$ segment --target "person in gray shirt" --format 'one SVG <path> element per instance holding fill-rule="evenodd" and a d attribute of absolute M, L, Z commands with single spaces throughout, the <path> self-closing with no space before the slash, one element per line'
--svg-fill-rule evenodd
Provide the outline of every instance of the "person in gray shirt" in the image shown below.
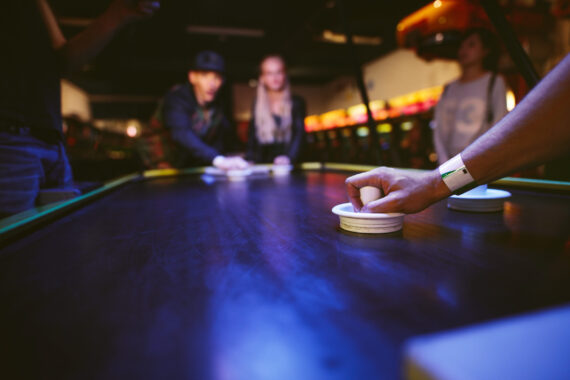
<path fill-rule="evenodd" d="M 506 86 L 503 78 L 496 73 L 496 67 L 498 56 L 498 48 L 496 42 L 496 37 L 490 30 L 478 28 L 468 30 L 465 34 L 458 51 L 458 62 L 461 67 L 461 77 L 447 85 L 435 110 L 435 125 L 433 137 L 435 150 L 440 164 L 454 156 L 489 129 L 507 113 L 506 104 Z"/>

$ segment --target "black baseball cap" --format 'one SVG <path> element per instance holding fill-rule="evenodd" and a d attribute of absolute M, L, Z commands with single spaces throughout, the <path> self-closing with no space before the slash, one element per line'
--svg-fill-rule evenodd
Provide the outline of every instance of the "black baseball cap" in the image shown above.
<path fill-rule="evenodd" d="M 225 64 L 224 60 L 221 55 L 213 51 L 200 51 L 195 57 L 190 70 L 203 71 L 214 71 L 224 75 L 225 72 Z"/>

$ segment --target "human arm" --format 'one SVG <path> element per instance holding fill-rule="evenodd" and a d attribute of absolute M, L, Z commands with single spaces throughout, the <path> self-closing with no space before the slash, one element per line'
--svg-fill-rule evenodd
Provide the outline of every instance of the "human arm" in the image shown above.
<path fill-rule="evenodd" d="M 175 90 L 166 95 L 164 101 L 163 112 L 164 124 L 170 131 L 171 136 L 174 141 L 189 152 L 191 156 L 201 161 L 209 163 L 222 170 L 243 169 L 247 167 L 247 163 L 241 157 L 226 157 L 218 150 L 204 142 L 192 129 L 192 106 L 184 94 Z M 223 119 L 221 127 L 225 133 L 228 127 L 227 120 Z"/>
<path fill-rule="evenodd" d="M 299 97 L 295 97 L 293 105 L 294 105 L 292 112 L 292 127 L 293 131 L 292 140 L 290 144 L 288 149 L 287 156 L 291 162 L 295 162 L 298 157 L 305 138 L 305 125 L 304 121 L 306 116 L 306 108 L 305 101 Z"/>
<path fill-rule="evenodd" d="M 255 121 L 255 99 L 254 104 L 252 108 L 251 116 L 248 129 L 248 134 L 246 150 L 246 160 L 251 161 L 256 161 L 256 152 L 258 143 L 256 134 Z"/>
<path fill-rule="evenodd" d="M 235 123 L 230 121 L 223 115 L 221 123 L 221 128 L 223 144 L 223 151 L 225 153 L 238 151 L 242 146 L 238 135 Z M 239 155 L 229 156 L 220 156 L 222 155 L 216 157 L 212 163 L 216 167 L 223 170 L 242 169 L 246 169 L 250 164 Z"/>
<path fill-rule="evenodd" d="M 502 119 L 498 124 L 476 140 L 461 153 L 464 164 L 478 184 L 484 184 L 527 166 L 539 164 L 570 151 L 570 129 L 568 125 L 570 118 L 570 108 L 567 103 L 570 98 L 570 54 L 563 61 L 536 86 L 516 108 Z M 401 212 L 410 213 L 419 212 L 437 201 L 449 196 L 451 192 L 442 180 L 438 170 L 421 173 L 382 167 L 346 179 L 347 192 L 351 202 L 357 210 L 368 212 Z M 363 207 L 359 197 L 359 189 L 365 186 L 375 186 L 383 190 L 384 197 Z"/>
<path fill-rule="evenodd" d="M 69 41 L 65 40 L 47 0 L 36 0 L 39 9 L 47 29 L 53 48 L 61 55 L 62 72 L 69 72 L 77 69 L 95 57 L 109 42 L 121 28 L 132 22 L 152 15 L 160 6 L 160 1 L 114 0 L 104 13 L 95 20 L 83 31 Z"/>
<path fill-rule="evenodd" d="M 166 128 L 170 130 L 171 137 L 175 142 L 186 150 L 195 158 L 205 162 L 213 162 L 216 157 L 222 155 L 221 152 L 205 143 L 192 129 L 193 122 L 192 117 L 192 105 L 182 92 L 174 90 L 167 94 L 164 100 L 163 111 L 163 122 Z"/>
<path fill-rule="evenodd" d="M 67 42 L 58 24 L 54 14 L 46 0 L 36 0 L 36 5 L 40 12 L 43 21 L 45 25 L 48 32 L 50 41 L 53 49 L 58 50 L 62 48 Z"/>

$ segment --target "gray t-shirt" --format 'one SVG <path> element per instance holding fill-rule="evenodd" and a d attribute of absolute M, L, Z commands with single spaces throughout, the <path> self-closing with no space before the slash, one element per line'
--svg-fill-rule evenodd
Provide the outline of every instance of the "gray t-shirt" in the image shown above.
<path fill-rule="evenodd" d="M 439 163 L 443 163 L 457 154 L 496 123 L 507 113 L 506 106 L 506 88 L 504 80 L 500 76 L 496 76 L 491 95 L 493 119 L 489 124 L 486 119 L 487 99 L 487 93 L 492 74 L 487 72 L 482 77 L 470 82 L 462 83 L 457 80 L 450 83 L 436 107 L 435 114 L 434 143 Z"/>

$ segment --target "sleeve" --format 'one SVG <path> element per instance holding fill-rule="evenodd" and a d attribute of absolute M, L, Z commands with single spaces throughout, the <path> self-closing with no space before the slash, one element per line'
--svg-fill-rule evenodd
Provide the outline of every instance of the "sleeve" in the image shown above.
<path fill-rule="evenodd" d="M 208 162 L 212 162 L 214 158 L 220 154 L 217 150 L 204 143 L 194 132 L 191 127 L 192 125 L 192 120 L 188 112 L 188 108 L 189 104 L 179 95 L 175 93 L 169 93 L 165 99 L 164 104 L 164 124 L 171 132 L 172 139 L 187 150 L 195 158 Z"/>
<path fill-rule="evenodd" d="M 257 149 L 257 137 L 255 131 L 255 99 L 252 108 L 251 116 L 248 129 L 248 133 L 246 153 L 246 160 L 255 161 L 256 155 L 255 153 Z"/>
<path fill-rule="evenodd" d="M 223 153 L 234 152 L 239 151 L 242 147 L 239 140 L 237 130 L 236 123 L 230 120 L 224 115 L 221 122 L 222 126 L 223 140 Z"/>
<path fill-rule="evenodd" d="M 292 122 L 293 134 L 291 143 L 288 150 L 287 156 L 290 158 L 291 162 L 295 162 L 299 156 L 305 137 L 305 129 L 306 105 L 304 99 L 298 97 L 297 100 L 293 105 L 297 104 L 297 109 L 293 109 L 293 118 Z"/>
<path fill-rule="evenodd" d="M 435 107 L 434 116 L 433 140 L 434 148 L 440 165 L 450 159 L 442 139 L 441 132 L 441 121 L 442 119 L 441 114 L 443 109 L 442 104 L 445 101 L 442 94 L 442 97 Z"/>
<path fill-rule="evenodd" d="M 493 116 L 492 125 L 496 124 L 499 121 L 507 114 L 506 101 L 506 85 L 504 79 L 499 75 L 496 80 L 492 95 L 493 109 Z"/>

